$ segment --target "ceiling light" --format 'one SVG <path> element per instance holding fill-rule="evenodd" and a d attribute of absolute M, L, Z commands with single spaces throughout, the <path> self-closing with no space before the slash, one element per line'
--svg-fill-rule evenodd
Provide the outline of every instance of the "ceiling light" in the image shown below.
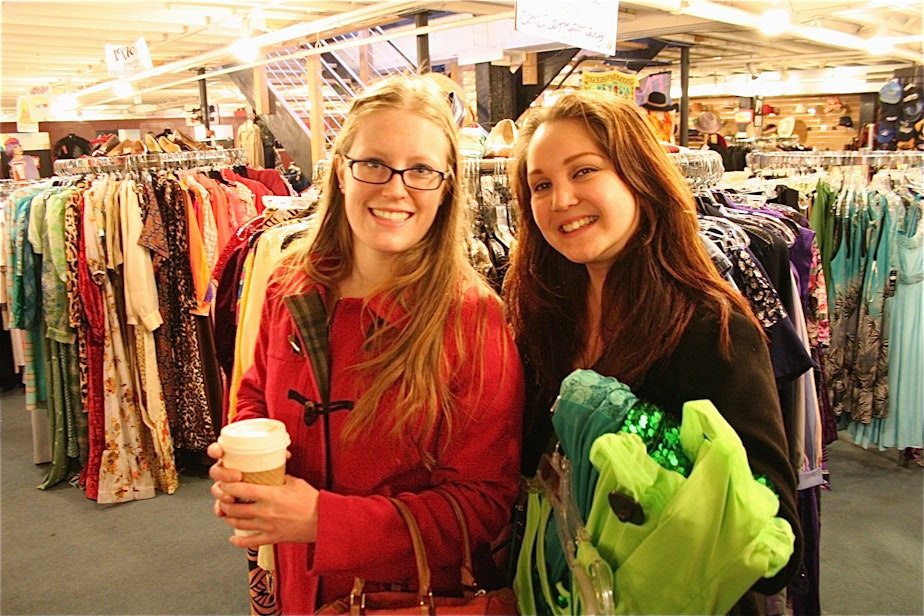
<path fill-rule="evenodd" d="M 114 94 L 120 98 L 126 98 L 134 95 L 134 89 L 131 84 L 127 81 L 123 80 L 119 80 L 114 83 L 112 87 Z"/>
<path fill-rule="evenodd" d="M 72 111 L 77 109 L 78 104 L 76 96 L 70 93 L 65 93 L 58 96 L 54 99 L 53 105 L 63 111 Z"/>
<path fill-rule="evenodd" d="M 760 18 L 760 30 L 764 33 L 770 36 L 778 35 L 786 31 L 790 24 L 790 17 L 788 12 L 784 9 L 770 9 L 761 14 Z"/>
<path fill-rule="evenodd" d="M 235 57 L 241 61 L 247 63 L 255 62 L 259 53 L 259 49 L 255 44 L 251 38 L 242 38 L 232 45 L 231 50 Z"/>
<path fill-rule="evenodd" d="M 885 55 L 893 51 L 894 47 L 892 40 L 888 37 L 879 35 L 876 35 L 867 40 L 867 48 L 870 53 L 874 55 Z"/>

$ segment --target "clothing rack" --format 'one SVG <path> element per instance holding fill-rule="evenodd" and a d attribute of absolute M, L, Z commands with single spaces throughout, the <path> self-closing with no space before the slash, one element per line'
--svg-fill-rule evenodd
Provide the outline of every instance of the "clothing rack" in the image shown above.
<path fill-rule="evenodd" d="M 685 177 L 694 193 L 709 189 L 716 186 L 722 178 L 724 171 L 724 166 L 721 154 L 712 150 L 691 150 L 667 153 L 669 157 Z"/>
<path fill-rule="evenodd" d="M 59 159 L 54 162 L 55 175 L 68 175 L 114 171 L 132 171 L 146 169 L 164 169 L 187 168 L 210 166 L 228 166 L 246 163 L 246 154 L 243 148 L 185 151 L 170 153 L 155 153 L 137 154 L 109 157 L 89 157 L 73 159 Z"/>
<path fill-rule="evenodd" d="M 924 152 L 908 151 L 813 151 L 791 152 L 767 152 L 751 151 L 746 157 L 748 167 L 754 170 L 780 170 L 796 168 L 822 168 L 836 166 L 870 166 L 880 168 L 894 168 L 899 169 L 924 166 Z"/>
<path fill-rule="evenodd" d="M 784 137 L 773 135 L 768 136 L 748 137 L 727 136 L 726 138 L 729 145 L 742 145 L 765 146 L 770 145 L 774 146 L 779 145 L 791 146 L 798 145 L 799 139 L 798 135 Z"/>

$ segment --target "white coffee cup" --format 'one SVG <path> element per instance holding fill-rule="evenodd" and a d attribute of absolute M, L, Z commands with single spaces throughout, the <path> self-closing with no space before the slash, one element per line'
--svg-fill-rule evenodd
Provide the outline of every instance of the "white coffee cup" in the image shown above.
<path fill-rule="evenodd" d="M 284 422 L 266 418 L 257 418 L 230 423 L 222 429 L 218 441 L 223 450 L 222 461 L 224 466 L 242 471 L 244 482 L 266 485 L 282 485 L 285 480 L 286 453 L 290 440 Z M 251 535 L 257 531 L 235 530 L 235 534 L 244 536 Z"/>

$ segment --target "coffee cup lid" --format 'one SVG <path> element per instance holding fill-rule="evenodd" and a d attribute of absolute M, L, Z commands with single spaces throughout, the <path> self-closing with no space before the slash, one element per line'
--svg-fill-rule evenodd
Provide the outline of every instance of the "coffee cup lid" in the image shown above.
<path fill-rule="evenodd" d="M 258 454 L 273 451 L 287 447 L 291 442 L 284 423 L 278 420 L 263 418 L 256 418 L 231 423 L 222 428 L 218 441 L 222 448 L 239 453 L 251 453 Z"/>

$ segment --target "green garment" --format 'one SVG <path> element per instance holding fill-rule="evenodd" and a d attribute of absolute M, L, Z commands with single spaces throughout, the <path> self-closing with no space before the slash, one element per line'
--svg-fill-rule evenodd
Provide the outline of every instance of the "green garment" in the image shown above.
<path fill-rule="evenodd" d="M 529 497 L 526 526 L 514 583 L 521 614 L 638 613 L 726 613 L 758 579 L 775 575 L 788 563 L 796 539 L 788 522 L 778 517 L 779 501 L 774 492 L 752 476 L 741 439 L 709 400 L 685 403 L 681 427 L 662 419 L 655 408 L 639 402 L 625 385 L 590 371 L 577 371 L 565 379 L 553 418 L 574 490 L 561 497 L 573 499 L 573 508 L 551 503 L 550 494 L 534 488 Z M 614 489 L 639 501 L 646 517 L 642 525 L 621 522 L 610 508 L 608 495 Z M 563 519 L 574 539 L 570 559 L 565 555 L 560 538 Z"/>
<path fill-rule="evenodd" d="M 641 438 L 631 433 L 604 434 L 595 441 L 589 456 L 600 472 L 593 507 L 586 523 L 592 542 L 615 571 L 616 614 L 725 614 L 759 578 L 775 576 L 788 562 L 796 539 L 788 522 L 777 516 L 779 501 L 773 491 L 753 478 L 739 437 L 710 401 L 702 400 L 684 404 L 680 443 L 695 465 L 688 478 L 662 467 L 648 456 Z M 622 522 L 610 511 L 606 496 L 613 489 L 636 498 L 645 512 L 646 520 L 640 527 Z"/>
<path fill-rule="evenodd" d="M 809 218 L 810 226 L 816 233 L 815 239 L 820 255 L 820 260 L 825 280 L 831 281 L 831 261 L 837 250 L 837 239 L 835 229 L 837 216 L 834 210 L 838 195 L 827 183 L 819 180 Z M 828 305 L 834 308 L 834 292 L 830 284 L 827 288 L 828 300 Z"/>

